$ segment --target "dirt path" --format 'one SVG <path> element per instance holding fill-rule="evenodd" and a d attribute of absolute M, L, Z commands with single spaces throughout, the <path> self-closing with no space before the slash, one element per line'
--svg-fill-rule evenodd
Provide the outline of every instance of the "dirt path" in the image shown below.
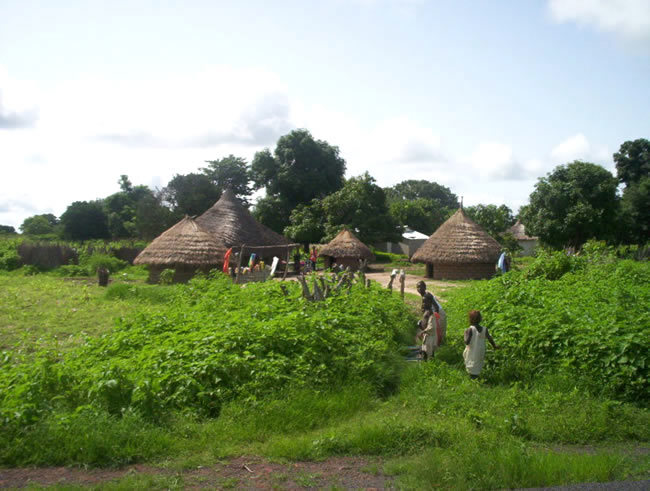
<path fill-rule="evenodd" d="M 371 488 L 380 489 L 392 487 L 392 479 L 381 473 L 382 462 L 378 460 L 356 457 L 333 458 L 320 462 L 299 462 L 283 464 L 273 463 L 259 457 L 241 457 L 208 467 L 179 471 L 168 470 L 145 465 L 135 465 L 116 470 L 96 469 L 92 470 L 64 467 L 9 469 L 0 469 L 0 488 L 18 488 L 32 486 L 66 485 L 95 486 L 124 478 L 136 480 L 153 477 L 166 479 L 176 487 L 187 489 L 214 489 L 235 488 L 239 489 L 310 488 L 338 487 L 342 488 L 365 489 Z"/>
<path fill-rule="evenodd" d="M 460 286 L 462 284 L 429 279 L 423 277 L 418 275 L 411 275 L 407 274 L 405 280 L 405 292 L 414 294 L 418 294 L 416 286 L 419 281 L 425 281 L 428 290 L 432 292 L 435 296 L 437 298 L 444 302 L 444 291 Z M 390 272 L 367 272 L 366 277 L 378 282 L 384 287 L 386 287 L 390 280 Z M 393 284 L 393 288 L 395 291 L 399 291 L 399 282 L 397 277 Z"/>

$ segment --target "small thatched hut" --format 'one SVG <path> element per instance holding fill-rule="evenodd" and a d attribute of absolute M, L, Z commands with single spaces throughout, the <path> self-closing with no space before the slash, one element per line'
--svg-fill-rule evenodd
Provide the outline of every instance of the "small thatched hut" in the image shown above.
<path fill-rule="evenodd" d="M 209 209 L 195 220 L 200 226 L 228 248 L 237 248 L 246 244 L 246 252 L 255 252 L 263 258 L 271 258 L 275 255 L 282 258 L 286 255 L 289 242 L 286 238 L 258 222 L 238 200 L 230 189 L 226 189 L 218 201 Z M 258 249 L 254 246 L 263 246 Z"/>
<path fill-rule="evenodd" d="M 501 246 L 477 224 L 464 214 L 462 207 L 434 232 L 434 233 L 416 252 L 410 260 L 427 264 L 427 276 L 436 279 L 479 279 L 491 277 L 495 272 L 495 265 L 501 250 Z"/>
<path fill-rule="evenodd" d="M 323 257 L 326 268 L 330 268 L 335 264 L 355 270 L 359 269 L 359 260 L 373 260 L 374 256 L 368 247 L 364 244 L 353 234 L 345 228 L 339 232 L 335 238 L 319 250 L 319 255 Z"/>
<path fill-rule="evenodd" d="M 191 218 L 187 216 L 182 220 L 159 236 L 135 258 L 134 264 L 145 264 L 149 266 L 149 282 L 158 283 L 162 270 L 172 267 L 175 271 L 173 282 L 186 282 L 198 271 L 208 271 L 220 266 L 223 262 L 223 258 L 227 249 L 224 244 L 219 243 L 216 238 L 203 229 Z"/>
<path fill-rule="evenodd" d="M 516 220 L 518 221 L 511 227 L 506 231 L 511 233 L 517 241 L 522 250 L 518 255 L 525 256 L 533 256 L 535 249 L 538 245 L 538 238 L 536 237 L 529 236 L 526 234 L 525 227 L 520 220 Z"/>

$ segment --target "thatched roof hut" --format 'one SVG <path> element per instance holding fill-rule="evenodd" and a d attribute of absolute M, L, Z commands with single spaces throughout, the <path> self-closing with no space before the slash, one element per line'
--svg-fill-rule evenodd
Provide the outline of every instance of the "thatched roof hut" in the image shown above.
<path fill-rule="evenodd" d="M 427 264 L 427 276 L 437 279 L 476 279 L 487 278 L 495 274 L 495 265 L 501 250 L 501 245 L 479 226 L 467 216 L 461 208 L 438 228 L 410 259 L 414 262 L 423 262 Z"/>
<path fill-rule="evenodd" d="M 277 255 L 281 257 L 287 254 L 287 246 L 289 242 L 286 238 L 258 222 L 238 200 L 230 189 L 226 189 L 218 201 L 210 208 L 195 220 L 198 224 L 221 242 L 228 248 L 232 247 L 236 248 L 246 244 L 246 252 L 256 252 L 263 257 Z M 257 249 L 253 246 L 266 246 L 261 249 Z M 274 248 L 268 246 L 279 246 Z"/>
<path fill-rule="evenodd" d="M 326 269 L 330 267 L 335 263 L 348 267 L 352 270 L 358 269 L 360 259 L 373 260 L 374 256 L 368 247 L 364 244 L 351 232 L 345 228 L 339 232 L 335 238 L 319 250 L 319 255 L 324 257 Z"/>
<path fill-rule="evenodd" d="M 517 241 L 522 250 L 519 255 L 526 256 L 531 256 L 534 254 L 534 250 L 538 244 L 538 237 L 529 236 L 526 234 L 525 227 L 518 218 L 516 223 L 506 231 L 512 234 Z"/>
<path fill-rule="evenodd" d="M 191 218 L 187 216 L 158 237 L 136 257 L 133 264 L 145 264 L 149 266 L 150 275 L 149 282 L 158 282 L 162 270 L 168 268 L 175 269 L 174 281 L 179 282 L 188 281 L 197 270 L 206 271 L 218 267 L 223 261 L 223 257 L 227 249 L 224 244 L 220 243 L 214 236 L 203 229 Z"/>

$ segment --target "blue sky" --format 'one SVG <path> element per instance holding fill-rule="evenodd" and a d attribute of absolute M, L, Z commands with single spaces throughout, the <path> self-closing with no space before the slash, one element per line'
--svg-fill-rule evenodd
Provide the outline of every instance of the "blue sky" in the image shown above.
<path fill-rule="evenodd" d="M 578 158 L 595 162 L 613 171 L 612 153 L 626 140 L 650 137 L 650 4 L 645 0 L 446 1 L 390 0 L 122 2 L 41 2 L 0 0 L 0 190 L 0 223 L 18 226 L 30 214 L 51 212 L 59 216 L 72 201 L 100 198 L 118 190 L 119 174 L 128 174 L 134 183 L 162 187 L 174 174 L 196 171 L 207 160 L 233 154 L 249 159 L 293 128 L 303 127 L 341 149 L 350 177 L 368 170 L 383 187 L 411 178 L 433 180 L 449 187 L 468 204 L 505 203 L 515 211 L 527 201 L 536 181 L 557 166 Z"/>

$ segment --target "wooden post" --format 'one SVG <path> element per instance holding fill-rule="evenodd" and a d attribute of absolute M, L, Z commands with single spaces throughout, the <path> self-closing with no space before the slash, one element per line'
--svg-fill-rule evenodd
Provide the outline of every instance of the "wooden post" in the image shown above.
<path fill-rule="evenodd" d="M 288 272 L 290 255 L 291 248 L 287 246 L 287 253 L 285 267 L 284 273 L 282 279 L 283 282 L 286 278 Z"/>
<path fill-rule="evenodd" d="M 402 299 L 404 299 L 405 278 L 405 273 L 403 269 L 400 269 L 400 280 L 399 278 L 400 284 L 400 294 Z"/>
<path fill-rule="evenodd" d="M 235 280 L 235 284 L 239 284 L 239 279 L 241 272 L 241 265 L 243 256 L 243 252 L 245 248 L 245 244 L 242 244 L 240 250 L 239 254 L 239 258 L 237 267 Z"/>

